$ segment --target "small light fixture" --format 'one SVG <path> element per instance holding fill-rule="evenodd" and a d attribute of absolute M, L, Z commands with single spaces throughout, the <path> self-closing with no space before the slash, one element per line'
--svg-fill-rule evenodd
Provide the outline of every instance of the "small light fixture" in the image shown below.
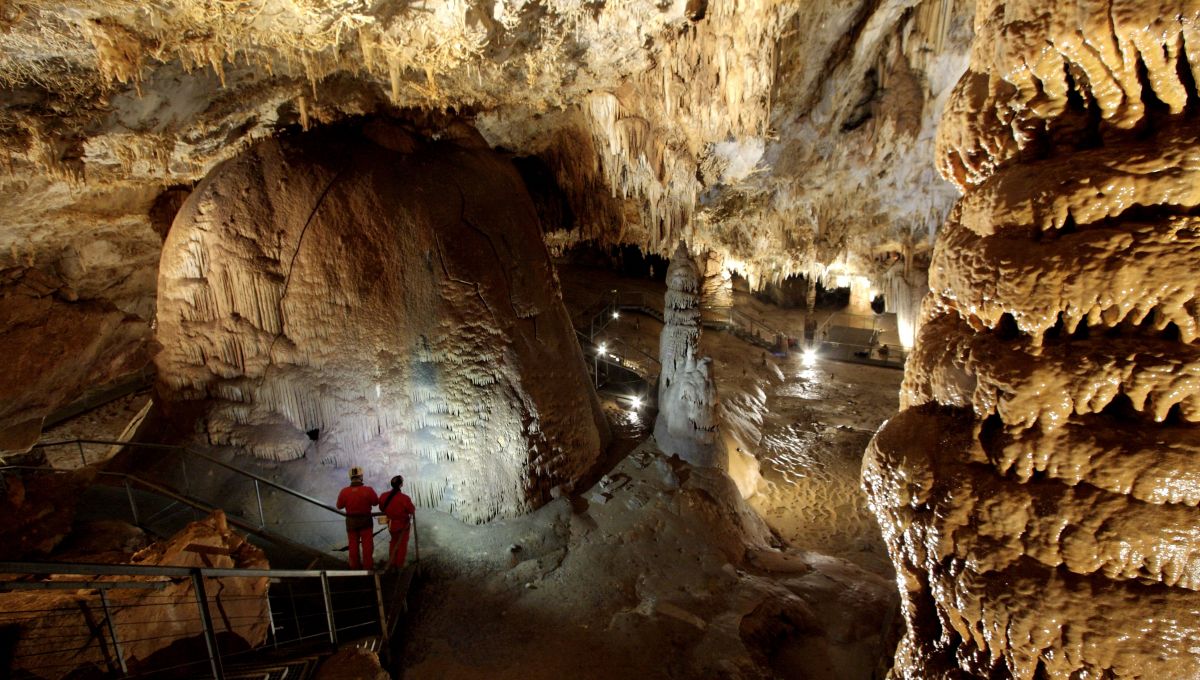
<path fill-rule="evenodd" d="M 817 357 L 817 351 L 813 348 L 808 348 L 803 351 L 803 362 L 805 366 L 810 367 L 814 365 Z"/>
<path fill-rule="evenodd" d="M 607 352 L 607 348 L 606 343 L 602 342 L 597 346 L 597 354 L 604 357 Z"/>
<path fill-rule="evenodd" d="M 618 319 L 619 317 L 619 311 L 615 310 L 612 313 L 612 318 L 614 319 Z"/>
<path fill-rule="evenodd" d="M 631 406 L 633 410 L 639 410 L 642 405 L 642 397 L 634 395 L 636 396 L 631 397 Z"/>

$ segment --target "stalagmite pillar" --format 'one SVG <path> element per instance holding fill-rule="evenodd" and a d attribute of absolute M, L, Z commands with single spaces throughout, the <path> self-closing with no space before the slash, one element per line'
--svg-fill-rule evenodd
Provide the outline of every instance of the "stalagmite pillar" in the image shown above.
<path fill-rule="evenodd" d="M 902 346 L 906 349 L 911 349 L 914 344 L 919 321 L 920 305 L 928 289 L 928 272 L 918 269 L 906 273 L 903 263 L 898 263 L 884 275 L 885 287 L 884 297 L 887 312 L 897 314 L 898 332 Z"/>
<path fill-rule="evenodd" d="M 871 283 L 867 277 L 861 276 L 852 276 L 850 279 L 850 293 L 848 311 L 853 314 L 862 315 L 867 315 L 874 314 L 871 305 L 873 299 L 873 291 Z"/>
<path fill-rule="evenodd" d="M 719 454 L 716 420 L 716 395 L 714 381 L 710 373 L 711 358 L 698 356 L 698 347 L 701 328 L 700 294 L 701 290 L 701 274 L 682 241 L 672 257 L 668 271 L 664 310 L 664 325 L 660 338 L 660 359 L 662 364 L 659 387 L 658 413 L 654 433 L 660 449 L 669 454 L 675 454 L 695 465 L 714 467 L 725 466 L 725 456 Z"/>
<path fill-rule="evenodd" d="M 894 675 L 903 678 L 1200 678 L 1200 671 L 1200 400 L 1200 278 L 1200 123 L 1196 85 L 1200 72 L 1200 6 L 1185 1 L 985 0 L 977 6 L 976 40 L 971 65 L 948 104 L 939 139 L 940 170 L 965 192 L 936 244 L 916 347 L 907 364 L 899 415 L 879 430 L 864 460 L 864 483 L 897 570 L 907 631 L 898 650 Z"/>
<path fill-rule="evenodd" d="M 817 284 L 816 279 L 810 276 L 805 278 L 806 290 L 806 297 L 807 313 L 811 316 L 815 311 L 817 296 Z"/>
<path fill-rule="evenodd" d="M 702 258 L 702 281 L 700 302 L 702 317 L 706 319 L 723 320 L 728 320 L 733 304 L 733 293 L 732 278 L 729 271 L 724 267 L 724 258 L 715 252 L 709 250 Z"/>

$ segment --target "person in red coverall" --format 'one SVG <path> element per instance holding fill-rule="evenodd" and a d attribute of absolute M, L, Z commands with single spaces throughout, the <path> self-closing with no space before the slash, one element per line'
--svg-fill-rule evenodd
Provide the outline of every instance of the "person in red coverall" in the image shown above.
<path fill-rule="evenodd" d="M 398 475 L 391 479 L 392 490 L 381 495 L 379 499 L 380 508 L 389 519 L 388 523 L 391 540 L 389 551 L 388 569 L 394 568 L 398 569 L 403 568 L 406 558 L 412 519 L 415 515 L 415 507 L 410 497 L 401 491 L 404 480 L 402 476 Z"/>
<path fill-rule="evenodd" d="M 373 569 L 373 531 L 372 508 L 378 504 L 379 500 L 374 489 L 363 484 L 363 473 L 361 467 L 352 467 L 349 473 L 351 484 L 340 491 L 335 507 L 346 510 L 346 524 L 349 546 L 349 564 L 351 569 Z M 360 560 L 360 543 L 363 555 Z"/>

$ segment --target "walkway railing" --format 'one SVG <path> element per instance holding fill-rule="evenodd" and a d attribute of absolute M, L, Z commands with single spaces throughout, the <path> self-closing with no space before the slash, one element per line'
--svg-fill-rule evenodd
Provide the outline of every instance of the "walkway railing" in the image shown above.
<path fill-rule="evenodd" d="M 334 506 L 301 492 L 186 446 L 114 441 L 101 439 L 78 439 L 38 444 L 33 448 L 79 447 L 82 463 L 88 463 L 81 447 L 85 444 L 99 444 L 179 453 L 177 464 L 150 466 L 140 469 L 137 475 L 123 474 L 125 484 L 144 487 L 175 502 L 206 512 L 219 508 L 224 510 L 241 529 L 276 540 L 281 539 L 310 550 L 306 544 L 312 541 L 314 525 L 331 525 L 328 534 L 339 537 L 340 530 L 332 530 L 332 525 L 344 523 L 345 513 Z M 211 476 L 218 472 L 228 477 L 223 484 L 195 484 L 196 476 Z M 140 519 L 148 517 L 138 513 L 136 499 L 130 494 L 131 514 Z M 101 473 L 109 477 L 123 473 Z M 159 513 L 170 508 L 157 508 Z M 325 552 L 334 552 L 335 546 Z"/>
<path fill-rule="evenodd" d="M 702 324 L 707 328 L 726 331 L 748 342 L 767 348 L 775 347 L 779 338 L 790 338 L 789 334 L 762 321 L 744 312 L 731 308 L 724 319 L 702 318 Z M 660 322 L 664 320 L 663 301 L 660 296 L 654 296 L 639 292 L 626 292 L 614 291 L 608 294 L 609 304 L 592 319 L 592 328 L 604 328 L 610 318 L 618 318 L 612 313 L 626 311 L 647 314 Z"/>
<path fill-rule="evenodd" d="M 132 524 L 153 532 L 154 518 L 163 514 L 163 508 L 150 508 L 145 500 L 138 502 L 139 492 L 145 492 L 174 504 L 194 510 L 199 514 L 206 515 L 216 510 L 226 511 L 222 507 L 180 494 L 175 490 L 131 474 L 105 471 L 97 471 L 97 476 L 100 480 L 124 491 L 124 499 L 128 503 L 129 515 Z M 226 518 L 228 523 L 247 533 L 291 551 L 306 554 L 313 558 L 329 557 L 328 553 L 265 528 L 266 522 L 262 521 L 257 525 L 237 515 L 226 512 Z M 0 470 L 0 478 L 15 473 L 70 474 L 73 470 L 31 466 L 2 466 Z"/>
<path fill-rule="evenodd" d="M 231 674 L 239 676 L 264 653 L 319 649 L 327 653 L 349 639 L 377 635 L 386 654 L 389 629 L 379 573 L 345 570 L 224 569 L 139 565 L 0 562 L 0 619 L 0 626 L 22 629 L 10 658 L 13 671 L 26 670 L 44 677 L 62 677 L 81 667 L 98 667 L 114 677 L 211 677 L 219 680 Z M 69 591 L 58 595 L 30 596 L 26 591 Z"/>

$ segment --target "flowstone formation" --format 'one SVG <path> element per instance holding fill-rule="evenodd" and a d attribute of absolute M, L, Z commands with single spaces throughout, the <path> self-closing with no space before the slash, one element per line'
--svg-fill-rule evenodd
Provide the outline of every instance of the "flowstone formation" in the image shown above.
<path fill-rule="evenodd" d="M 661 450 L 669 454 L 676 454 L 693 465 L 708 467 L 725 467 L 717 436 L 715 383 L 711 375 L 711 358 L 699 356 L 698 349 L 701 327 L 701 274 L 684 243 L 680 242 L 671 260 L 667 274 L 667 290 L 664 303 L 664 324 L 660 339 L 660 356 L 661 366 L 658 401 L 659 410 L 654 429 L 655 438 Z"/>
<path fill-rule="evenodd" d="M 1051 2 L 991 0 L 979 3 L 972 63 L 949 103 L 939 142 L 940 169 L 965 192 L 935 249 L 917 346 L 907 365 L 900 414 L 879 431 L 863 464 L 864 482 L 898 573 L 907 632 L 899 647 L 894 675 L 905 678 L 1200 677 L 1200 544 L 1196 508 L 1199 498 L 1200 357 L 1197 353 L 1198 186 L 1195 159 L 1199 154 L 1200 8 L 1188 1 Z"/>
<path fill-rule="evenodd" d="M 159 388 L 171 402 L 198 402 L 205 408 L 208 433 L 214 440 L 242 446 L 260 457 L 284 461 L 306 456 L 314 463 L 363 466 L 370 478 L 404 474 L 408 491 L 419 501 L 474 522 L 517 514 L 541 504 L 553 485 L 572 483 L 592 465 L 607 442 L 608 430 L 586 372 L 539 229 L 534 208 L 513 166 L 488 150 L 470 127 L 452 124 L 433 142 L 383 120 L 265 141 L 221 166 L 196 188 L 176 219 L 164 249 L 159 282 Z"/>

